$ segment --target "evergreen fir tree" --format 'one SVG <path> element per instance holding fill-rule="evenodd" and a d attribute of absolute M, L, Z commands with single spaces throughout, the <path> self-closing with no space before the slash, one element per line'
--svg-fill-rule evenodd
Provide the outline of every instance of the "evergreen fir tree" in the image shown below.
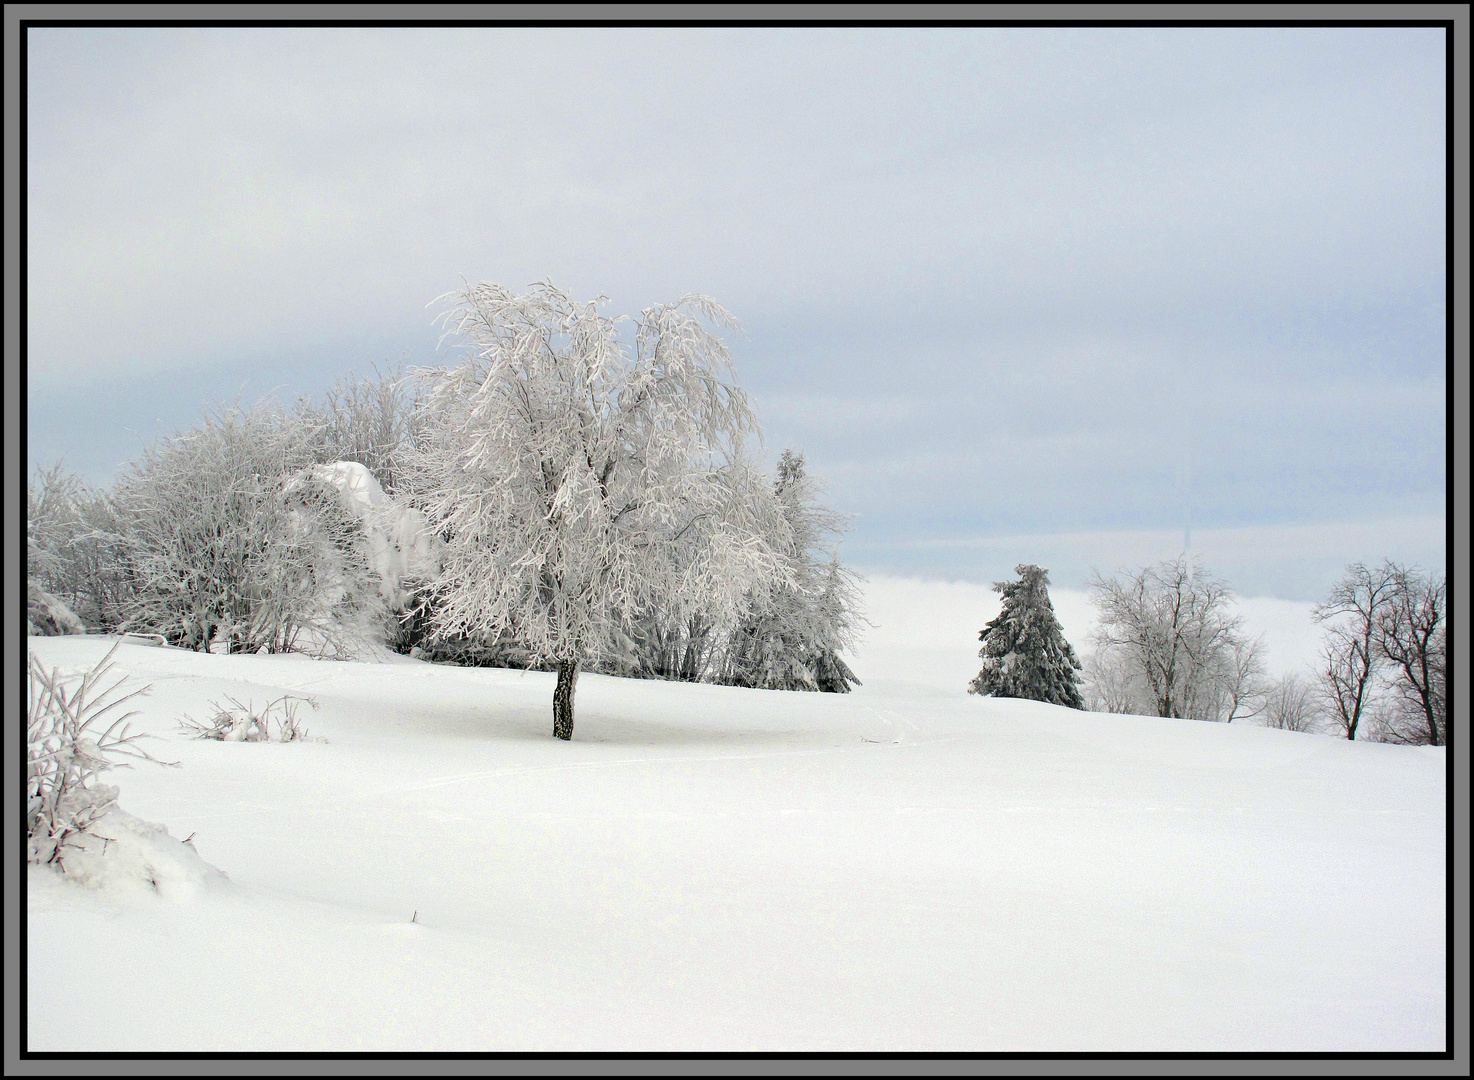
<path fill-rule="evenodd" d="M 969 685 L 969 692 L 998 697 L 1022 698 L 1083 709 L 1077 673 L 1083 667 L 1062 632 L 1048 595 L 1048 573 L 1044 568 L 1027 564 L 1015 567 L 1020 580 L 994 583 L 994 589 L 1003 596 L 1002 612 L 980 632 L 982 669 Z"/>

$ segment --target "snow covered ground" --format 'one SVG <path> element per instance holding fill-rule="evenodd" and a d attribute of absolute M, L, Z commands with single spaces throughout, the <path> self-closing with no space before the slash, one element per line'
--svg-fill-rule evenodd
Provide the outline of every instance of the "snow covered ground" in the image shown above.
<path fill-rule="evenodd" d="M 31 1051 L 391 1050 L 1432 1051 L 1444 1049 L 1444 750 L 1356 743 L 1245 726 L 1080 713 L 1040 704 L 969 697 L 932 654 L 879 662 L 889 631 L 878 630 L 855 664 L 866 685 L 847 697 L 581 677 L 573 743 L 550 738 L 553 674 L 437 667 L 401 658 L 379 665 L 289 657 L 226 657 L 124 644 L 116 668 L 154 688 L 140 703 L 154 754 L 183 764 L 111 772 L 125 810 L 192 841 L 202 859 L 228 873 L 185 890 L 86 889 L 33 869 L 29 880 L 27 1029 Z M 313 743 L 192 742 L 176 726 L 226 694 L 261 704 L 284 693 L 313 696 L 321 708 L 304 716 Z M 110 638 L 30 638 L 43 663 L 79 673 L 103 657 Z"/>

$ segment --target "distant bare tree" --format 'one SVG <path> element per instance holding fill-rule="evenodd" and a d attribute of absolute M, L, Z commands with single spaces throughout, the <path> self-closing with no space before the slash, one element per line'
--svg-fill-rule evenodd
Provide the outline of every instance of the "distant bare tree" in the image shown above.
<path fill-rule="evenodd" d="M 1438 746 L 1446 742 L 1446 701 L 1444 689 L 1445 649 L 1446 581 L 1443 576 L 1423 576 L 1416 570 L 1390 564 L 1394 589 L 1380 612 L 1375 629 L 1375 646 L 1390 669 L 1398 706 L 1390 717 L 1386 734 L 1389 740 Z"/>
<path fill-rule="evenodd" d="M 1270 688 L 1266 681 L 1263 663 L 1263 636 L 1249 639 L 1235 633 L 1228 636 L 1226 647 L 1219 652 L 1217 678 L 1211 681 L 1217 698 L 1214 718 L 1230 723 L 1235 719 L 1245 719 L 1258 715 L 1264 709 Z"/>
<path fill-rule="evenodd" d="M 1087 711 L 1123 714 L 1137 714 L 1150 711 L 1144 695 L 1133 676 L 1122 650 L 1116 647 L 1098 646 L 1084 657 L 1081 689 Z"/>
<path fill-rule="evenodd" d="M 1313 686 L 1297 673 L 1286 673 L 1268 689 L 1260 716 L 1265 727 L 1298 732 L 1312 732 L 1319 728 L 1319 718 Z"/>
<path fill-rule="evenodd" d="M 1230 592 L 1227 585 L 1181 558 L 1147 567 L 1129 575 L 1106 578 L 1097 573 L 1090 586 L 1099 618 L 1095 639 L 1097 651 L 1123 662 L 1145 705 L 1158 716 L 1217 720 L 1235 714 L 1223 712 L 1225 688 L 1241 669 L 1244 674 L 1232 696 L 1232 711 L 1248 700 L 1257 652 L 1241 640 L 1241 619 L 1229 613 Z"/>
<path fill-rule="evenodd" d="M 1378 641 L 1383 614 L 1398 588 L 1396 568 L 1389 562 L 1374 570 L 1358 563 L 1349 566 L 1326 602 L 1315 607 L 1314 618 L 1328 627 L 1319 680 L 1321 695 L 1333 720 L 1349 740 L 1353 740 L 1375 692 L 1377 670 L 1383 659 Z"/>

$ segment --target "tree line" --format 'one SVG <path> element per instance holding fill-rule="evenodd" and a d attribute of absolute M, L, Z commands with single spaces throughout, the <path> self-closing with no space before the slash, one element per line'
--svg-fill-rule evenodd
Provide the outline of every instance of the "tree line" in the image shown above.
<path fill-rule="evenodd" d="M 1448 737 L 1446 677 L 1446 578 L 1388 561 L 1375 568 L 1353 563 L 1312 614 L 1325 630 L 1318 665 L 1310 677 L 1292 672 L 1271 681 L 1265 671 L 1262 638 L 1250 638 L 1232 607 L 1233 594 L 1227 584 L 1183 557 L 1108 577 L 1096 571 L 1088 589 L 1098 616 L 1089 653 L 1082 663 L 1063 634 L 1048 596 L 1048 571 L 1027 563 L 1016 568 L 1017 581 L 994 583 L 1003 600 L 1001 613 L 980 632 L 982 668 L 968 688 L 971 693 L 1037 700 L 1079 709 L 1225 722 L 1253 719 L 1265 726 L 1296 731 L 1320 731 L 1400 743 L 1444 745 Z"/>
<path fill-rule="evenodd" d="M 350 654 L 365 637 L 434 660 L 555 670 L 554 734 L 569 739 L 578 671 L 782 689 L 843 692 L 859 681 L 841 658 L 860 626 L 858 579 L 834 550 L 846 519 L 825 506 L 800 452 L 785 451 L 771 480 L 754 466 L 747 440 L 759 436 L 756 416 L 732 378 L 729 352 L 713 330 L 736 325 L 722 307 L 699 295 L 647 309 L 636 319 L 611 318 L 544 282 L 521 294 L 485 283 L 442 297 L 445 334 L 465 348 L 460 365 L 342 381 L 320 401 L 211 408 L 196 428 L 153 444 L 109 486 L 91 489 L 58 465 L 36 473 L 28 487 L 28 608 L 32 632 L 143 632 L 197 651 Z"/>

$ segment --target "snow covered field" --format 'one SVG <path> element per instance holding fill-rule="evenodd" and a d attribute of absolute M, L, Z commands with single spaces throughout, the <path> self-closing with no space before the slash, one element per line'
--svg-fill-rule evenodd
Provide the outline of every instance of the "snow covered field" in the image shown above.
<path fill-rule="evenodd" d="M 29 883 L 27 1024 L 31 1051 L 387 1050 L 1432 1051 L 1444 1049 L 1444 750 L 1357 743 L 1246 726 L 1087 714 L 1039 704 L 970 697 L 926 655 L 855 665 L 866 686 L 845 697 L 582 676 L 573 743 L 550 737 L 553 674 L 434 667 L 399 657 L 386 664 L 332 663 L 293 656 L 225 657 L 125 644 L 116 667 L 154 690 L 140 702 L 152 752 L 183 766 L 111 772 L 125 810 L 185 838 L 229 878 L 165 892 L 84 889 L 34 870 Z M 259 704 L 285 693 L 313 696 L 308 743 L 222 743 L 187 740 L 176 725 L 227 694 Z M 30 638 L 43 663 L 79 673 L 105 655 L 110 638 Z M 867 648 L 883 651 L 896 619 Z"/>

